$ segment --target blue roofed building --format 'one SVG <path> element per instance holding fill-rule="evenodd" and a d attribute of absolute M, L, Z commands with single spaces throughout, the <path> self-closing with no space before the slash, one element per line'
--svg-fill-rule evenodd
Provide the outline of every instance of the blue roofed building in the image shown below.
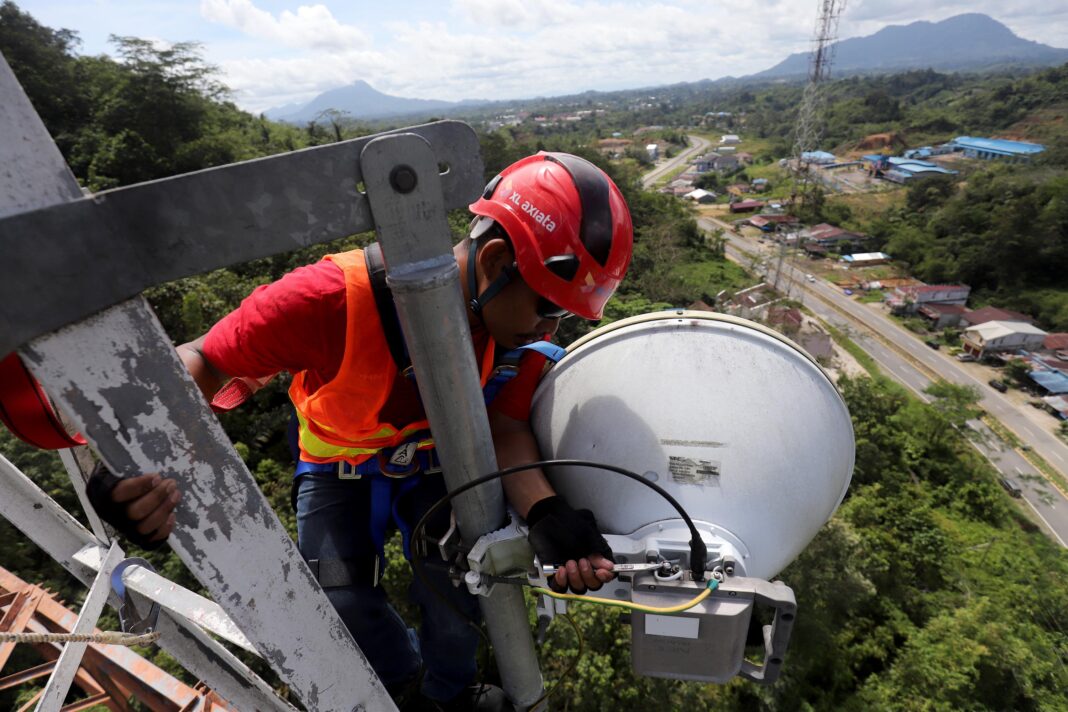
<path fill-rule="evenodd" d="M 1024 350 L 1019 352 L 1025 363 L 1029 366 L 1028 377 L 1037 385 L 1045 391 L 1047 395 L 1061 395 L 1068 394 L 1068 373 L 1056 367 L 1056 364 L 1061 363 L 1058 359 Z"/>
<path fill-rule="evenodd" d="M 932 162 L 916 159 L 911 159 L 899 157 L 887 157 L 884 162 L 885 167 L 882 171 L 882 177 L 893 182 L 905 183 L 915 178 L 921 178 L 939 174 L 946 175 L 955 175 L 957 171 L 947 169 Z"/>
<path fill-rule="evenodd" d="M 1045 150 L 1044 145 L 1003 139 L 979 138 L 964 136 L 954 138 L 951 143 L 956 149 L 962 151 L 966 157 L 988 160 L 999 159 L 1014 161 L 1026 161 Z"/>

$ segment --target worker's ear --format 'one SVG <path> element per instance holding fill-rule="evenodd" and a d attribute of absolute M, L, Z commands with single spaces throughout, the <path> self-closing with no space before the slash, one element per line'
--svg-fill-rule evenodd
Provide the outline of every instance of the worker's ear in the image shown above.
<path fill-rule="evenodd" d="M 494 238 L 483 244 L 479 250 L 476 258 L 482 275 L 490 282 L 494 281 L 506 267 L 511 265 L 515 260 L 511 247 L 504 238 Z"/>

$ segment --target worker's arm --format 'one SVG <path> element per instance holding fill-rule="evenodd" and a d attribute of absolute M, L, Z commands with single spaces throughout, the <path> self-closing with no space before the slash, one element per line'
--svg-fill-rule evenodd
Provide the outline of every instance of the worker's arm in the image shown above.
<path fill-rule="evenodd" d="M 205 397 L 210 403 L 217 392 L 231 378 L 210 362 L 204 354 L 203 350 L 206 334 L 193 341 L 177 346 L 177 352 L 179 357 Z"/>
<path fill-rule="evenodd" d="M 543 526 L 552 527 L 559 524 L 564 531 L 556 531 L 553 535 L 573 536 L 583 541 L 601 540 L 598 544 L 591 544 L 591 550 L 573 554 L 576 558 L 554 563 L 561 564 L 553 578 L 558 589 L 580 592 L 599 589 L 603 584 L 613 578 L 613 562 L 603 554 L 611 552 L 589 518 L 573 510 L 557 496 L 541 469 L 537 468 L 503 477 L 503 487 L 509 502 L 525 520 L 534 508 L 554 518 L 545 521 Z M 540 460 L 541 456 L 528 422 L 517 420 L 491 409 L 489 417 L 499 468 L 503 469 Z M 602 552 L 595 551 L 593 547 L 602 548 Z"/>

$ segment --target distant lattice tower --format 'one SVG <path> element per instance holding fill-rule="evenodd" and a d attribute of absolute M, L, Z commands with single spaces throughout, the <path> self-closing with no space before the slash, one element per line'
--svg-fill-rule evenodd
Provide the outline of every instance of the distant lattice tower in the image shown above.
<path fill-rule="evenodd" d="M 846 0 L 818 0 L 819 10 L 812 41 L 813 46 L 810 57 L 808 81 L 804 89 L 796 126 L 792 160 L 793 172 L 793 187 L 789 203 L 795 214 L 810 199 L 811 178 L 809 162 L 804 159 L 806 154 L 819 148 L 822 135 L 823 84 L 829 77 L 837 46 L 836 42 L 840 15 L 844 11 Z M 773 287 L 778 291 L 786 252 L 786 240 L 782 241 Z"/>
<path fill-rule="evenodd" d="M 829 77 L 837 46 L 836 42 L 840 16 L 846 4 L 845 0 L 819 0 L 819 12 L 812 41 L 813 47 L 810 56 L 808 82 L 803 93 L 796 126 L 793 153 L 795 172 L 795 195 L 803 200 L 807 195 L 807 186 L 809 182 L 808 162 L 804 160 L 805 153 L 819 149 L 822 136 L 823 120 L 823 84 Z"/>

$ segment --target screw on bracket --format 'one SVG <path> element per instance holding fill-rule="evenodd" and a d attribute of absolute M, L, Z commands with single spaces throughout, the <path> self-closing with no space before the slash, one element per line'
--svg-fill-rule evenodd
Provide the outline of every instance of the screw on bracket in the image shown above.
<path fill-rule="evenodd" d="M 419 181 L 415 172 L 410 166 L 404 165 L 394 167 L 389 176 L 390 184 L 398 193 L 406 194 L 412 192 Z"/>

